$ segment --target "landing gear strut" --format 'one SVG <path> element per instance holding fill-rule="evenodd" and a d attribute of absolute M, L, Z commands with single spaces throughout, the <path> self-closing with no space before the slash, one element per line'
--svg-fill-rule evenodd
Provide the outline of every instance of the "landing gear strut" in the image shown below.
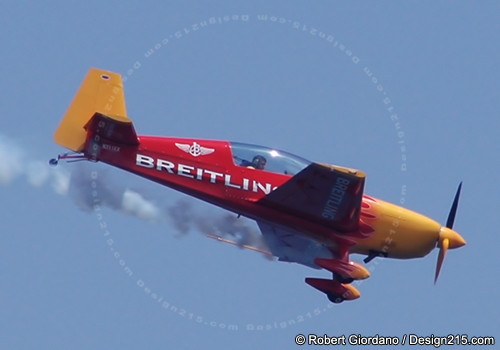
<path fill-rule="evenodd" d="M 377 257 L 386 257 L 389 255 L 385 252 L 383 252 L 372 250 L 370 250 L 369 253 L 369 255 L 363 260 L 365 264 L 369 263 L 372 260 Z"/>

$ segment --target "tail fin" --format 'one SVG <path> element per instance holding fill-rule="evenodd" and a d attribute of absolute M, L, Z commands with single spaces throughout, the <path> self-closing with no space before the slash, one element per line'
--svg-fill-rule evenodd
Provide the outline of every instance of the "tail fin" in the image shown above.
<path fill-rule="evenodd" d="M 127 116 L 121 75 L 91 67 L 54 135 L 54 140 L 58 144 L 76 152 L 83 152 L 90 132 L 95 133 L 119 143 L 123 143 L 131 145 L 139 143 L 131 121 Z"/>

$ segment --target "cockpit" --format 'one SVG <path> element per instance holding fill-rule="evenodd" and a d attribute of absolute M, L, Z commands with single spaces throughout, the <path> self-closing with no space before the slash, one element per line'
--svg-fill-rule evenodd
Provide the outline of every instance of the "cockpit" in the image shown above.
<path fill-rule="evenodd" d="M 287 152 L 266 147 L 248 144 L 232 142 L 230 144 L 235 164 L 239 166 L 250 168 L 263 170 L 293 176 L 312 163 L 305 159 Z"/>

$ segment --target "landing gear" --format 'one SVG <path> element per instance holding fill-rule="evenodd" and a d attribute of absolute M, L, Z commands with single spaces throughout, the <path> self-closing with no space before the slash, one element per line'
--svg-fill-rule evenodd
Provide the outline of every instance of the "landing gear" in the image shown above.
<path fill-rule="evenodd" d="M 352 300 L 356 299 L 360 297 L 360 293 L 355 287 L 350 284 L 343 284 L 336 280 L 329 279 L 311 278 L 306 278 L 305 282 L 315 288 L 326 294 L 330 301 L 337 304 L 342 302 L 345 300 Z"/>
<path fill-rule="evenodd" d="M 388 253 L 386 252 L 377 251 L 373 250 L 370 250 L 369 253 L 369 255 L 363 260 L 365 264 L 369 263 L 372 260 L 377 257 L 387 257 L 388 255 Z"/>
<path fill-rule="evenodd" d="M 305 282 L 324 293 L 331 302 L 336 304 L 341 303 L 346 300 L 353 300 L 360 297 L 360 293 L 351 283 L 355 280 L 360 280 L 368 278 L 370 274 L 368 270 L 359 264 L 349 260 L 349 244 L 340 244 L 337 251 L 332 251 L 333 258 L 318 258 L 314 259 L 314 264 L 331 272 L 333 275 L 333 279 L 306 278 Z"/>
<path fill-rule="evenodd" d="M 354 279 L 349 277 L 338 275 L 339 274 L 334 274 L 334 279 L 340 282 L 341 283 L 345 284 L 349 284 L 353 282 L 354 280 Z"/>
<path fill-rule="evenodd" d="M 359 280 L 367 278 L 371 275 L 368 270 L 362 266 L 356 263 L 347 260 L 343 261 L 338 259 L 333 259 L 317 258 L 313 261 L 318 266 L 326 269 L 333 273 L 334 279 L 340 283 L 344 283 L 349 284 L 355 280 Z"/>
<path fill-rule="evenodd" d="M 326 293 L 327 296 L 329 300 L 333 303 L 338 304 L 342 303 L 345 299 L 342 295 L 340 295 L 333 293 Z"/>

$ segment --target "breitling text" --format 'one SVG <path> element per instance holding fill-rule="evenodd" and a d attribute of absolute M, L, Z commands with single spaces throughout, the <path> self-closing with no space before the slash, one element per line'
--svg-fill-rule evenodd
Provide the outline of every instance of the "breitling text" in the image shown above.
<path fill-rule="evenodd" d="M 175 163 L 164 159 L 158 158 L 156 159 L 152 157 L 144 155 L 138 153 L 136 156 L 136 165 L 146 168 L 153 168 L 160 172 L 165 171 L 171 174 L 173 174 L 202 181 L 208 181 L 213 184 L 222 183 L 224 186 L 242 190 L 256 192 L 254 193 L 262 192 L 267 195 L 274 189 L 271 183 L 264 183 L 246 178 L 241 179 L 241 181 L 235 182 L 234 181 L 231 174 L 225 174 L 210 170 L 179 163 Z"/>
<path fill-rule="evenodd" d="M 326 202 L 323 210 L 322 217 L 329 220 L 335 220 L 339 207 L 343 200 L 348 186 L 350 181 L 344 178 L 338 177 L 336 182 L 330 193 Z"/>

